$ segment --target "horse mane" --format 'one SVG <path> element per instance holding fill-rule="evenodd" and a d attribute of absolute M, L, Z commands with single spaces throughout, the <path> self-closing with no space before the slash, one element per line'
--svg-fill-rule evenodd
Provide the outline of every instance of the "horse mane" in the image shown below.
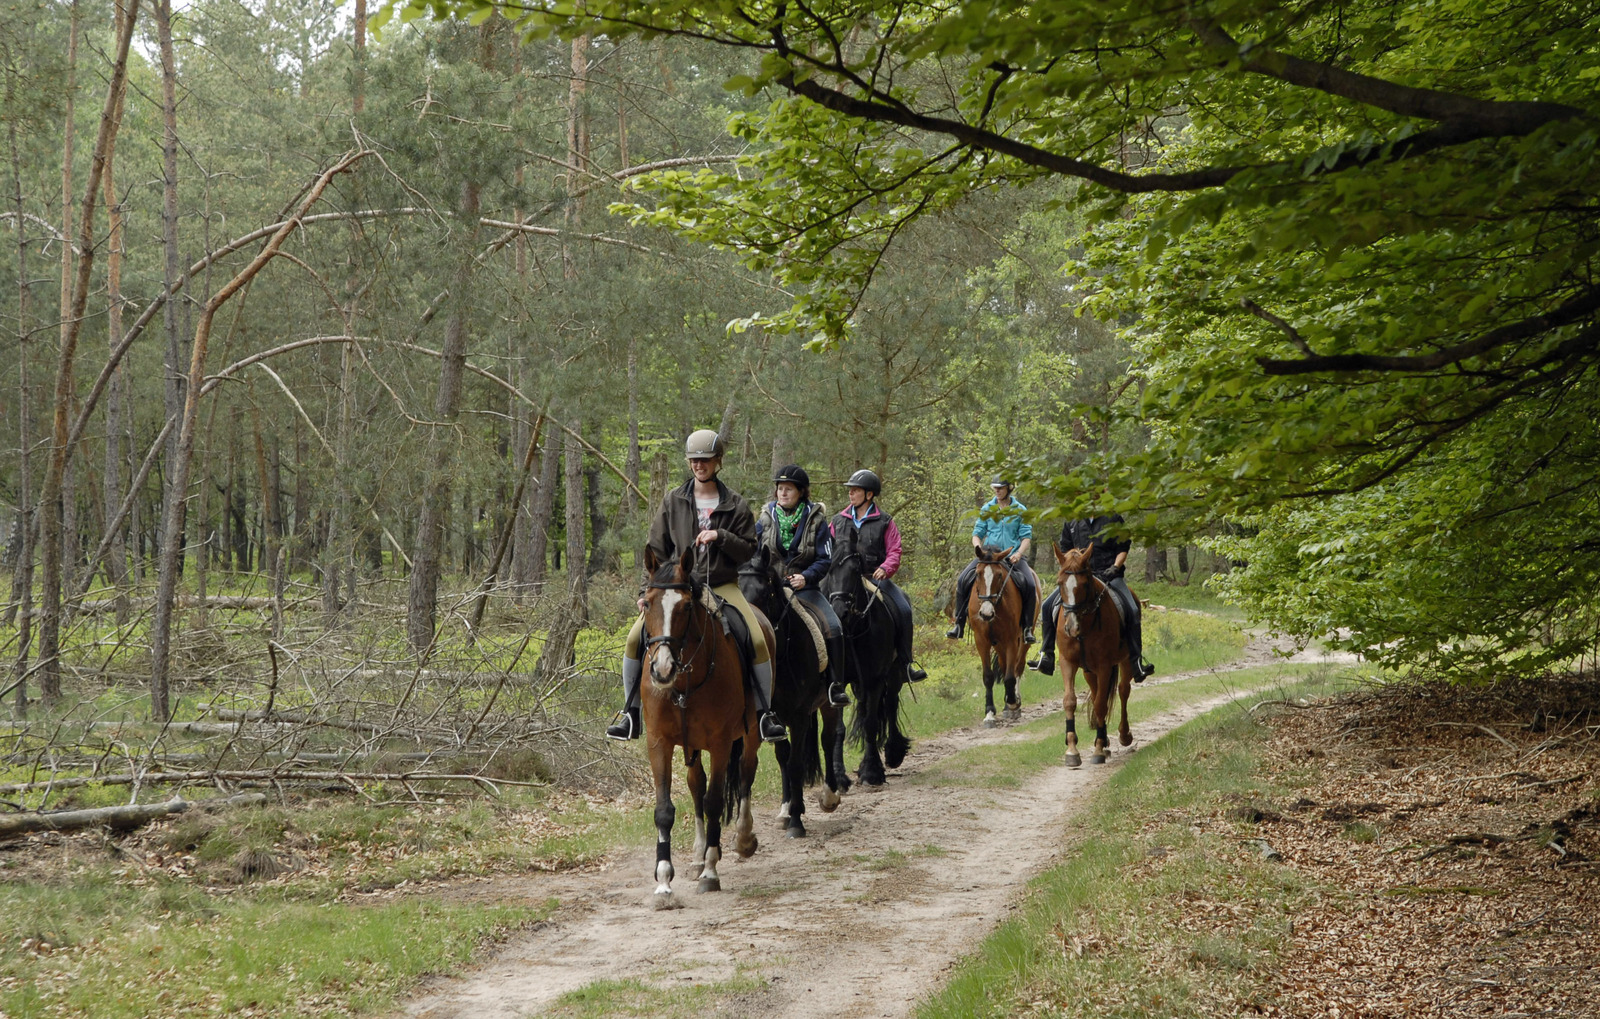
<path fill-rule="evenodd" d="M 673 557 L 658 566 L 651 578 L 650 584 L 654 585 L 673 584 L 678 583 L 678 571 L 680 563 L 679 557 Z"/>

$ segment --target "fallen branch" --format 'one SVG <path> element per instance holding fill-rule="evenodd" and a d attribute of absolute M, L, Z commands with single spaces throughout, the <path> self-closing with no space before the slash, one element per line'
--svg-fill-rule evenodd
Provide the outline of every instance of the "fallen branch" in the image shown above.
<path fill-rule="evenodd" d="M 127 805 L 55 812 L 12 815 L 0 815 L 0 838 L 42 831 L 63 831 L 102 826 L 123 830 L 139 827 L 163 816 L 188 810 L 193 805 L 179 797 L 163 803 Z"/>
<path fill-rule="evenodd" d="M 216 770 L 181 772 L 124 773 L 100 776 L 81 776 L 0 786 L 0 794 L 29 792 L 48 788 L 58 790 L 97 785 L 209 784 L 215 781 L 330 782 L 385 782 L 450 781 L 475 783 L 496 794 L 498 785 L 545 788 L 550 783 L 487 778 L 479 775 L 418 772 L 358 772 L 261 769 L 257 770 Z"/>

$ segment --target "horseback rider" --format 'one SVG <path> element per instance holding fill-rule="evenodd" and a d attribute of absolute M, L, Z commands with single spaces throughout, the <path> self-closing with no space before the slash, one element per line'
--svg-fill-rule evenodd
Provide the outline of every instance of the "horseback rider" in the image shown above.
<path fill-rule="evenodd" d="M 1093 547 L 1088 568 L 1113 592 L 1122 621 L 1124 638 L 1129 646 L 1134 682 L 1141 682 L 1154 671 L 1153 666 L 1143 660 L 1141 606 L 1127 586 L 1124 577 L 1130 543 L 1124 538 L 1112 536 L 1107 532 L 1125 521 L 1120 514 L 1065 521 L 1057 544 L 1063 551 Z M 1058 587 L 1050 593 L 1043 606 L 1043 617 L 1047 623 L 1040 656 L 1033 666 L 1044 675 L 1054 671 L 1057 614 L 1060 606 L 1060 592 Z"/>
<path fill-rule="evenodd" d="M 745 623 L 753 650 L 755 675 L 746 681 L 758 707 L 760 739 L 774 742 L 787 740 L 787 731 L 770 708 L 774 669 L 757 615 L 741 593 L 737 583 L 737 565 L 749 559 L 756 544 L 755 523 L 746 501 L 717 478 L 725 448 L 717 432 L 704 428 L 687 436 L 686 455 L 692 476 L 684 485 L 668 491 L 651 525 L 647 545 L 661 563 L 678 556 L 704 555 L 708 560 L 709 585 L 714 593 L 739 612 Z M 637 739 L 641 734 L 639 687 L 643 669 L 641 655 L 646 597 L 637 600 L 641 615 L 628 634 L 622 672 L 626 704 L 621 718 L 606 729 L 605 735 L 617 740 Z"/>
<path fill-rule="evenodd" d="M 987 548 L 1002 550 L 1011 566 L 1011 580 L 1016 583 L 1022 599 L 1022 626 L 1025 645 L 1035 643 L 1034 626 L 1036 615 L 1038 579 L 1025 557 L 1031 545 L 1032 527 L 1021 518 L 1027 507 L 1012 498 L 1012 483 L 1004 475 L 996 474 L 990 486 L 995 496 L 981 507 L 972 534 L 972 543 L 975 550 Z M 964 632 L 970 594 L 976 577 L 978 561 L 975 557 L 959 574 L 956 585 L 954 622 L 945 636 L 958 640 Z"/>
<path fill-rule="evenodd" d="M 842 631 L 840 620 L 829 601 L 821 594 L 818 585 L 831 566 L 832 532 L 826 525 L 829 513 L 824 503 L 811 501 L 809 476 L 801 466 L 790 464 L 774 472 L 774 498 L 764 506 L 756 521 L 757 546 L 769 549 L 775 561 L 782 564 L 782 574 L 794 600 L 811 612 L 824 634 L 832 674 L 833 664 L 842 661 L 839 643 Z M 845 684 L 835 678 L 829 685 L 829 700 L 837 707 L 848 703 Z"/>
<path fill-rule="evenodd" d="M 875 472 L 860 468 L 845 482 L 850 503 L 831 521 L 830 533 L 836 535 L 841 527 L 855 527 L 863 574 L 870 571 L 870 576 L 881 592 L 895 622 L 897 653 L 906 670 L 907 681 L 916 682 L 926 678 L 927 673 L 914 663 L 912 655 L 913 621 L 911 605 L 905 594 L 891 579 L 899 567 L 901 559 L 901 543 L 898 529 L 891 516 L 876 505 L 876 497 L 881 494 L 881 480 Z"/>

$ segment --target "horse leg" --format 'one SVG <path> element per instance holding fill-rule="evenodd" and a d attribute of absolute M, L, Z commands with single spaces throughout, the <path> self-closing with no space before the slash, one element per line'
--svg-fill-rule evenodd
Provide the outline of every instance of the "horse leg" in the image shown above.
<path fill-rule="evenodd" d="M 734 785 L 736 794 L 735 807 L 736 835 L 735 848 L 741 858 L 748 858 L 757 850 L 759 842 L 755 834 L 751 792 L 759 759 L 760 742 L 753 731 L 747 734 L 742 746 L 735 744 L 735 751 L 742 751 L 737 759 L 739 770 L 738 781 Z M 797 792 L 794 802 L 798 805 L 800 797 Z"/>
<path fill-rule="evenodd" d="M 984 727 L 989 728 L 995 727 L 997 720 L 993 694 L 993 689 L 996 677 L 993 663 L 994 653 L 985 643 L 980 642 L 979 650 L 983 666 L 983 672 L 982 676 L 985 688 L 985 714 L 983 720 Z"/>
<path fill-rule="evenodd" d="M 790 761 L 793 754 L 792 740 L 774 744 L 773 749 L 782 782 L 781 789 L 782 800 L 775 817 L 780 828 L 787 828 L 790 822 L 791 805 L 794 799 L 790 778 Z"/>
<path fill-rule="evenodd" d="M 1110 696 L 1115 682 L 1113 665 L 1111 672 L 1103 670 L 1095 675 L 1091 681 L 1092 719 L 1096 732 L 1091 763 L 1098 764 L 1105 764 L 1109 754 L 1109 743 L 1107 728 L 1110 704 Z"/>
<path fill-rule="evenodd" d="M 822 708 L 821 715 L 823 722 L 823 746 L 825 754 L 825 788 L 819 795 L 819 804 L 825 812 L 830 812 L 838 806 L 843 792 L 847 791 L 851 783 L 846 770 L 843 753 L 845 730 L 842 709 L 829 705 Z"/>
<path fill-rule="evenodd" d="M 704 851 L 704 863 L 701 869 L 697 887 L 700 892 L 721 891 L 720 879 L 717 869 L 721 856 L 721 832 L 726 801 L 727 751 L 714 751 L 708 751 L 710 767 L 703 780 L 703 797 L 696 805 L 704 820 L 706 828 L 706 841 Z"/>
<path fill-rule="evenodd" d="M 707 786 L 707 779 L 699 751 L 686 752 L 688 782 L 695 814 L 695 837 L 691 860 L 694 865 L 703 867 L 707 845 L 707 826 L 704 805 Z"/>
<path fill-rule="evenodd" d="M 1119 730 L 1119 738 L 1121 746 L 1130 746 L 1133 740 L 1129 724 L 1128 711 L 1128 699 L 1131 691 L 1132 671 L 1132 665 L 1125 663 L 1120 670 L 1120 678 L 1118 688 L 1121 706 L 1121 714 Z"/>
<path fill-rule="evenodd" d="M 806 833 L 802 819 L 804 808 L 804 790 L 807 752 L 799 741 L 808 740 L 814 745 L 816 737 L 809 719 L 807 724 L 792 727 L 790 744 L 795 744 L 785 759 L 780 758 L 781 778 L 784 790 L 784 822 L 786 838 L 804 838 Z"/>
<path fill-rule="evenodd" d="M 1075 680 L 1078 669 L 1078 662 L 1071 656 L 1063 652 L 1061 659 L 1061 671 L 1064 683 L 1063 703 L 1065 716 L 1065 739 L 1066 747 L 1065 762 L 1067 766 L 1075 768 L 1081 766 L 1082 760 L 1079 753 L 1075 717 L 1077 698 L 1075 688 Z"/>
<path fill-rule="evenodd" d="M 657 828 L 657 862 L 655 871 L 657 884 L 652 901 L 654 909 L 669 909 L 675 905 L 671 885 L 674 875 L 671 859 L 671 835 L 675 820 L 675 808 L 671 796 L 672 745 L 652 741 L 649 750 L 656 795 L 655 820 Z"/>

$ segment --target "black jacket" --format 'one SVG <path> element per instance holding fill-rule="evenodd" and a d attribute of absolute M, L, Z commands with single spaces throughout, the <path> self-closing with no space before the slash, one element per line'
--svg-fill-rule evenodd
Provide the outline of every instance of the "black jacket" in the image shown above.
<path fill-rule="evenodd" d="M 712 511 L 710 525 L 718 531 L 718 540 L 710 545 L 710 582 L 713 587 L 737 582 L 738 565 L 748 560 L 756 548 L 755 523 L 747 502 L 716 478 L 720 498 L 718 506 Z M 667 493 L 651 525 L 647 545 L 662 562 L 684 553 L 689 553 L 688 565 L 695 566 L 692 550 L 699 529 L 693 492 L 694 480 L 692 476 L 685 484 Z"/>
<path fill-rule="evenodd" d="M 1064 550 L 1088 548 L 1092 542 L 1094 547 L 1090 557 L 1090 568 L 1098 574 L 1112 567 L 1118 555 L 1128 552 L 1131 546 L 1126 539 L 1109 537 L 1101 533 L 1110 525 L 1123 523 L 1124 519 L 1119 513 L 1086 519 L 1072 520 L 1064 522 L 1058 544 Z"/>

